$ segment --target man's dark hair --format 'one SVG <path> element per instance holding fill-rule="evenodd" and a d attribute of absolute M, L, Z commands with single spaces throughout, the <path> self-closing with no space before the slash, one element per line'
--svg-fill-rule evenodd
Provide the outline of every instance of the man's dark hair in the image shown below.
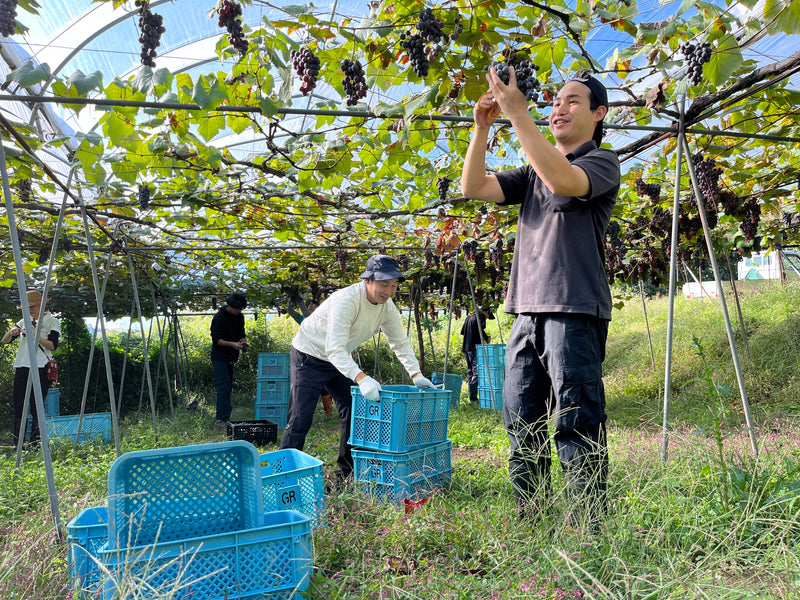
<path fill-rule="evenodd" d="M 229 295 L 226 299 L 226 304 L 232 308 L 242 310 L 247 307 L 247 302 L 246 297 L 242 294 L 238 293 L 234 293 Z"/>

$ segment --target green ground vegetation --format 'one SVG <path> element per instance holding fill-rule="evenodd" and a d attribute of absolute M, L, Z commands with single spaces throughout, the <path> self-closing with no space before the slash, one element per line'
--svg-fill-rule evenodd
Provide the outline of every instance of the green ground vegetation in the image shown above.
<path fill-rule="evenodd" d="M 800 285 L 774 285 L 741 289 L 741 305 L 751 360 L 747 359 L 734 300 L 728 301 L 759 447 L 758 457 L 752 453 L 719 302 L 676 298 L 668 458 L 664 462 L 662 422 L 667 300 L 661 296 L 646 300 L 647 321 L 653 345 L 653 368 L 641 299 L 635 295 L 616 313 L 610 330 L 605 373 L 609 419 L 610 470 L 608 518 L 597 531 L 572 518 L 556 472 L 556 492 L 542 504 L 542 518 L 534 524 L 518 520 L 510 491 L 506 462 L 508 443 L 499 417 L 492 412 L 469 406 L 451 412 L 448 437 L 453 441 L 451 486 L 414 511 L 372 500 L 350 486 L 327 497 L 326 525 L 314 532 L 314 576 L 306 596 L 315 599 L 617 599 L 784 599 L 800 595 L 800 425 L 798 418 L 797 342 L 800 338 Z M 40 452 L 30 451 L 16 472 L 11 451 L 0 456 L 0 597 L 31 600 L 69 598 L 66 544 L 57 542 L 53 531 Z M 205 371 L 205 325 L 186 323 L 186 338 L 195 341 L 187 369 L 203 384 L 179 397 L 174 417 L 162 409 L 156 441 L 147 412 L 126 411 L 121 424 L 122 451 L 224 440 L 224 433 L 212 428 L 213 388 Z M 113 445 L 87 444 L 78 448 L 57 439 L 51 447 L 62 516 L 65 523 L 84 508 L 104 503 L 108 469 L 115 457 Z M 306 450 L 332 468 L 335 461 L 339 425 L 319 408 Z M 236 385 L 234 419 L 251 419 L 254 381 L 247 378 L 248 356 Z M 294 324 L 275 318 L 261 334 L 272 352 L 287 347 Z M 510 323 L 506 317 L 490 324 L 493 342 L 500 342 Z M 446 326 L 433 333 L 441 366 Z M 454 372 L 461 372 L 463 365 L 457 350 L 451 356 Z M 189 399 L 198 400 L 199 411 L 183 408 Z M 393 366 L 381 364 L 387 383 Z M 375 354 L 375 347 L 365 347 L 362 354 Z M 461 341 L 454 323 L 452 340 Z"/>

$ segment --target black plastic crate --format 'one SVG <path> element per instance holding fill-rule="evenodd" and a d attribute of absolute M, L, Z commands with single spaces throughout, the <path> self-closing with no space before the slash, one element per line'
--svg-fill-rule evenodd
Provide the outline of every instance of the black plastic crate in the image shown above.
<path fill-rule="evenodd" d="M 277 442 L 277 424 L 267 420 L 255 420 L 251 421 L 247 421 L 229 422 L 227 428 L 228 437 L 233 440 L 244 440 L 259 445 L 264 445 Z"/>

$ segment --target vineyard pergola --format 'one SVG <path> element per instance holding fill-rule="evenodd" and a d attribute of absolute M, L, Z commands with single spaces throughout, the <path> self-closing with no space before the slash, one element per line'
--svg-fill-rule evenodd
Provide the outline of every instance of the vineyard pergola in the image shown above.
<path fill-rule="evenodd" d="M 486 206 L 459 195 L 458 180 L 470 132 L 472 105 L 485 89 L 484 70 L 494 61 L 528 59 L 537 67 L 540 92 L 531 109 L 544 120 L 555 88 L 576 69 L 590 69 L 606 83 L 611 101 L 604 143 L 619 153 L 625 174 L 606 248 L 613 280 L 675 285 L 676 265 L 795 244 L 800 236 L 800 145 L 799 130 L 800 6 L 792 0 L 684 2 L 633 1 L 448 1 L 436 5 L 415 1 L 328 1 L 306 5 L 260 0 L 155 0 L 145 4 L 115 0 L 19 0 L 16 30 L 0 43 L 4 83 L 0 99 L 4 195 L 1 286 L 15 289 L 0 300 L 9 315 L 27 286 L 45 287 L 58 311 L 83 315 L 125 316 L 135 304 L 140 317 L 158 313 L 158 297 L 189 310 L 207 309 L 214 296 L 245 289 L 256 308 L 282 308 L 293 293 L 318 297 L 356 279 L 366 256 L 379 249 L 397 255 L 433 310 L 447 307 L 451 288 L 457 288 L 456 309 L 471 308 L 469 286 L 451 282 L 456 257 L 467 246 L 479 302 L 501 303 L 514 237 L 515 211 Z M 491 169 L 511 168 L 524 160 L 512 130 L 501 121 L 490 141 Z M 407 40 L 420 34 L 420 10 L 430 8 L 444 36 L 418 40 L 427 53 L 410 58 Z M 711 52 L 699 79 L 690 76 L 685 46 L 709 43 Z M 242 7 L 241 19 L 224 17 L 234 4 Z M 363 82 L 350 65 L 354 60 L 364 69 Z"/>

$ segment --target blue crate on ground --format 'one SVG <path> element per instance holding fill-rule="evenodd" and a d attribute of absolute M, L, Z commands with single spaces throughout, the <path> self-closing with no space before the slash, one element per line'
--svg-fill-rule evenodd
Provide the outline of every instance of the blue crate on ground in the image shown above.
<path fill-rule="evenodd" d="M 323 524 L 323 516 L 325 508 L 325 497 L 322 461 L 298 450 L 292 449 L 285 449 L 261 454 L 261 473 L 264 508 L 265 512 L 280 510 L 295 510 L 311 518 L 313 527 L 317 527 Z"/>
<path fill-rule="evenodd" d="M 417 501 L 427 497 L 436 490 L 449 486 L 451 479 L 451 454 L 452 442 L 447 440 L 440 443 L 431 445 L 406 453 L 375 452 L 353 448 L 354 476 L 357 487 L 369 497 L 398 503 L 406 499 Z"/>
<path fill-rule="evenodd" d="M 101 573 L 98 555 L 99 549 L 106 543 L 108 536 L 108 514 L 105 506 L 85 508 L 67 524 L 67 541 L 69 549 L 68 572 L 71 585 L 78 596 L 87 595 L 91 597 L 98 588 Z"/>
<path fill-rule="evenodd" d="M 289 367 L 290 363 L 290 358 L 288 353 L 258 353 L 258 365 L 257 378 L 272 379 L 288 379 L 290 375 Z"/>
<path fill-rule="evenodd" d="M 157 541 L 168 542 L 249 529 L 260 526 L 263 512 L 259 452 L 247 441 L 235 440 L 224 442 L 129 452 L 116 459 L 109 470 L 108 481 L 109 544 L 111 549 L 151 544 Z"/>
<path fill-rule="evenodd" d="M 45 416 L 50 417 L 59 415 L 60 409 L 60 389 L 56 387 L 48 388 L 45 398 Z"/>
<path fill-rule="evenodd" d="M 288 404 L 284 403 L 279 405 L 255 405 L 255 420 L 267 420 L 275 423 L 278 428 L 282 429 L 286 427 L 288 412 Z"/>
<path fill-rule="evenodd" d="M 126 600 L 167 597 L 206 600 L 249 598 L 280 600 L 302 597 L 313 573 L 311 519 L 299 512 L 288 510 L 267 513 L 258 527 L 178 541 L 162 542 L 119 550 L 105 545 L 99 551 L 100 559 L 110 573 L 102 576 L 102 596 L 104 600 Z"/>
<path fill-rule="evenodd" d="M 484 409 L 502 411 L 503 407 L 503 388 L 501 384 L 500 387 L 478 386 L 478 394 L 479 408 Z M 494 392 L 494 405 L 492 401 L 492 392 Z"/>
<path fill-rule="evenodd" d="M 77 443 L 78 430 L 80 422 L 80 444 L 98 440 L 105 444 L 109 443 L 112 437 L 112 422 L 110 413 L 85 413 L 81 424 L 79 415 L 66 415 L 50 417 L 46 417 L 49 438 L 70 438 L 73 443 Z M 30 437 L 32 418 L 28 415 L 26 434 L 26 439 Z"/>
<path fill-rule="evenodd" d="M 255 405 L 275 405 L 288 404 L 290 395 L 290 381 L 288 378 L 284 379 L 268 379 L 258 378 L 255 399 Z"/>
<path fill-rule="evenodd" d="M 458 408 L 459 404 L 462 386 L 462 375 L 447 373 L 445 383 L 445 389 L 451 392 L 450 403 L 451 408 Z M 441 373 L 433 372 L 430 380 L 436 385 L 440 385 L 443 379 Z"/>
<path fill-rule="evenodd" d="M 414 386 L 394 385 L 382 386 L 379 401 L 367 401 L 356 386 L 352 387 L 351 433 L 349 442 L 352 446 L 391 452 L 403 452 L 426 445 L 446 440 L 449 415 L 450 393 L 445 390 L 419 389 Z"/>

